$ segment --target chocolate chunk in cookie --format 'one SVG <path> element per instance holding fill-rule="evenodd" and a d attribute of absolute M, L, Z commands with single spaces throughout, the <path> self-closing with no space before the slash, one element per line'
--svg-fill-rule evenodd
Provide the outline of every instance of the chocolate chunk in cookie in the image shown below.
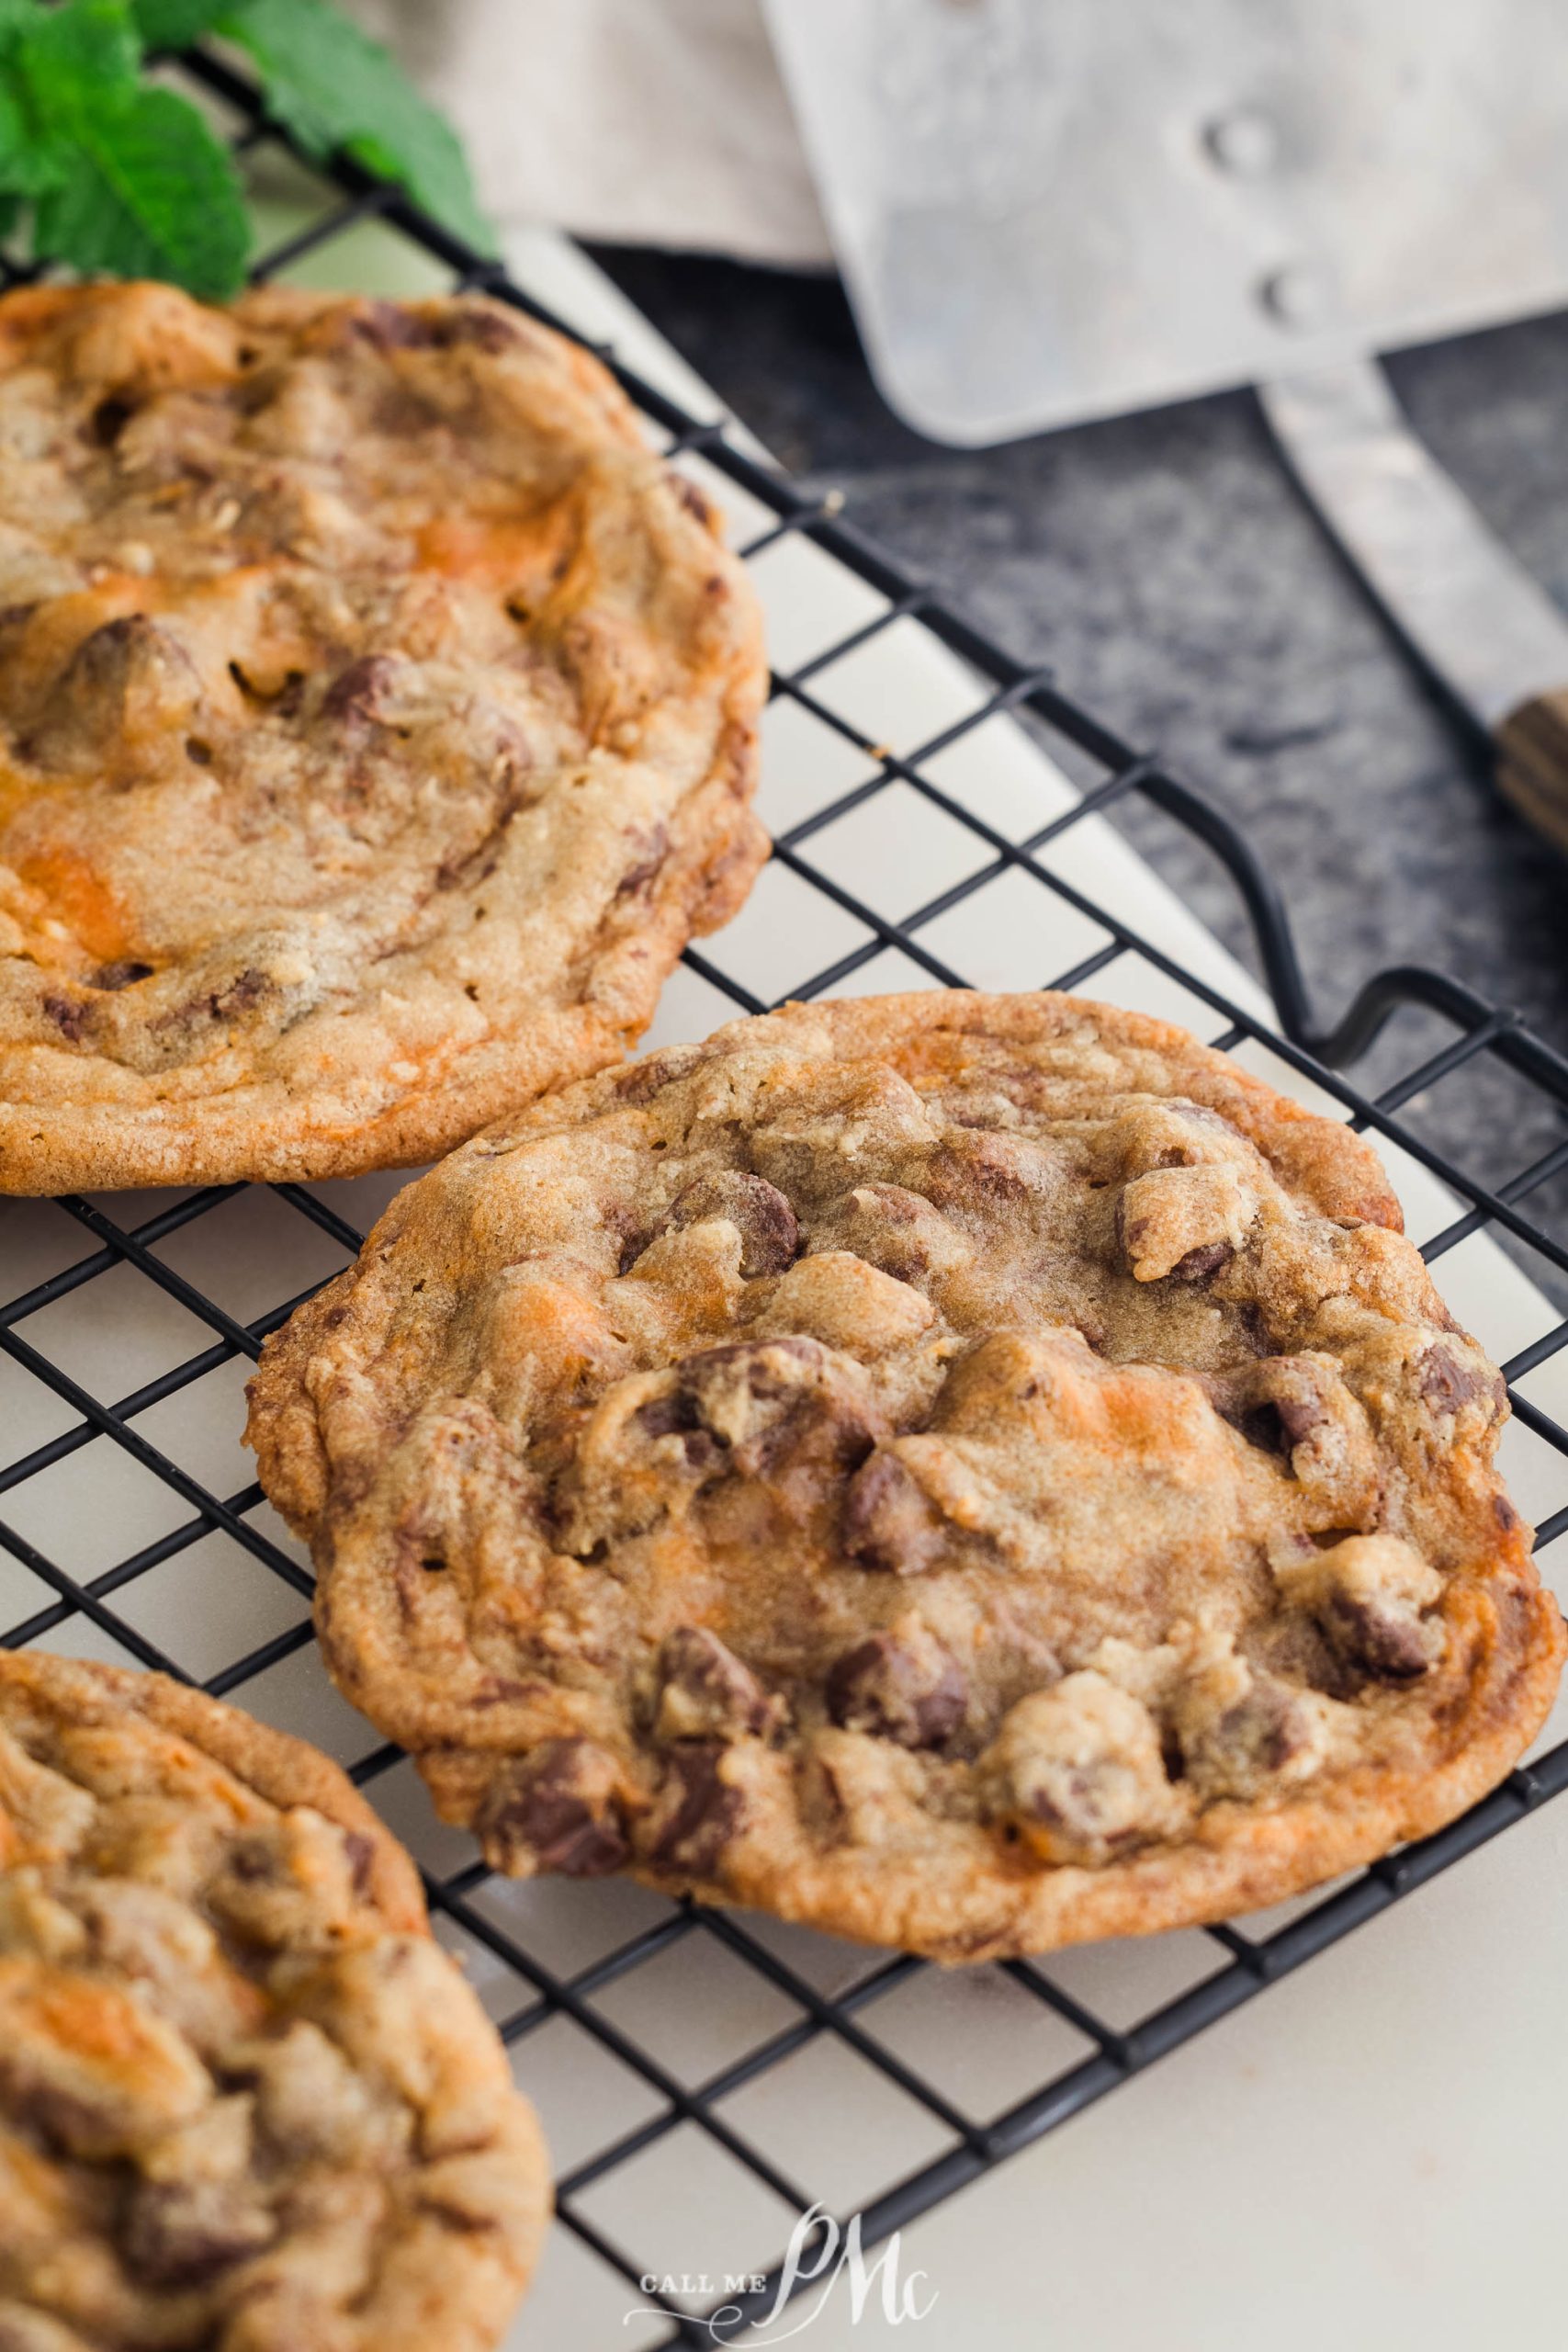
<path fill-rule="evenodd" d="M 574 1877 L 598 1877 L 621 1866 L 629 1851 L 618 1794 L 619 1774 L 612 1754 L 585 1738 L 572 1737 L 547 1742 L 492 1786 L 479 1825 L 488 1849 L 503 1857 L 510 1870 L 542 1869 Z"/>
<path fill-rule="evenodd" d="M 765 1690 L 761 1681 L 717 1636 L 705 1627 L 680 1626 L 666 1637 L 660 1653 L 654 1728 L 660 1739 L 726 1738 L 769 1733 L 782 1719 L 785 1711 L 781 1698 Z"/>
<path fill-rule="evenodd" d="M 1442 1597 L 1442 1577 L 1407 1544 L 1388 1534 L 1348 1537 L 1280 1572 L 1280 1591 L 1316 1618 L 1333 1646 L 1349 1665 L 1371 1676 L 1398 1682 L 1423 1677 L 1435 1663 L 1441 1642 L 1438 1627 L 1427 1615 Z"/>
<path fill-rule="evenodd" d="M 679 1228 L 708 1217 L 721 1216 L 735 1225 L 742 1238 L 741 1272 L 748 1277 L 780 1274 L 793 1262 L 801 1246 L 800 1227 L 787 1197 L 765 1179 L 743 1170 L 723 1170 L 697 1178 L 676 1196 L 669 1221 Z"/>
<path fill-rule="evenodd" d="M 840 1519 L 840 1542 L 848 1558 L 870 1569 L 902 1576 L 915 1575 L 933 1565 L 942 1553 L 946 1541 L 942 1517 L 903 1462 L 893 1453 L 878 1450 L 861 1467 L 845 1489 Z"/>
<path fill-rule="evenodd" d="M 829 1668 L 825 1688 L 829 1714 L 840 1726 L 885 1736 L 910 1748 L 940 1747 L 965 1720 L 968 1685 L 956 1661 L 918 1620 L 904 1620 L 895 1628 L 874 1634 L 842 1654 Z"/>
<path fill-rule="evenodd" d="M 705 1880 L 716 1874 L 728 1844 L 745 1815 L 744 1795 L 725 1778 L 725 1747 L 721 1742 L 694 1742 L 672 1749 L 662 1783 L 642 1836 L 650 1861 Z"/>

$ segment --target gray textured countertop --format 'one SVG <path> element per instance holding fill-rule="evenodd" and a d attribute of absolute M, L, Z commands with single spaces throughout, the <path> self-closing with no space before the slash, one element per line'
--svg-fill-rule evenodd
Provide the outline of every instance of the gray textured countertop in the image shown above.
<path fill-rule="evenodd" d="M 876 393 L 837 285 L 706 261 L 600 248 L 596 257 L 782 459 L 814 483 L 842 489 L 857 519 L 1015 652 L 1050 662 L 1066 688 L 1137 743 L 1160 746 L 1169 764 L 1244 825 L 1289 897 L 1303 959 L 1319 1007 L 1333 1016 L 1364 976 L 1396 961 L 1434 964 L 1523 1013 L 1555 1045 L 1568 1047 L 1568 868 L 1506 812 L 1489 786 L 1486 757 L 1412 668 L 1287 478 L 1249 394 L 1222 396 L 978 452 L 935 447 L 900 424 Z M 1513 327 L 1405 356 L 1393 368 L 1398 390 L 1428 443 L 1540 578 L 1568 605 L 1568 316 Z M 1483 1174 L 1498 1179 L 1560 1133 L 1560 1123 L 1500 1072 L 1451 1082 L 1416 1108 L 1417 1123 Z M 1229 883 L 1205 853 L 1153 812 L 1130 811 L 1126 829 L 1229 944 L 1247 955 L 1247 933 Z M 1409 1014 L 1356 1076 L 1375 1080 L 1450 1034 Z"/>

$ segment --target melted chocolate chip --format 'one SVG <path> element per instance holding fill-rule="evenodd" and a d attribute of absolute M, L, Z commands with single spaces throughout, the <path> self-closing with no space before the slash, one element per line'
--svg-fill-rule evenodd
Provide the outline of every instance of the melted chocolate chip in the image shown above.
<path fill-rule="evenodd" d="M 229 1865 L 233 1876 L 245 1883 L 257 1883 L 270 1879 L 276 1874 L 276 1857 L 270 1845 L 260 1839 L 254 1839 L 242 1843 L 237 1841 L 230 1850 Z"/>
<path fill-rule="evenodd" d="M 846 1489 L 840 1521 L 841 1542 L 848 1556 L 865 1568 L 902 1575 L 916 1574 L 931 1566 L 944 1546 L 943 1524 L 923 1490 L 900 1461 L 892 1454 L 877 1451 L 856 1474 Z"/>
<path fill-rule="evenodd" d="M 254 967 L 246 967 L 223 988 L 214 992 L 209 1000 L 214 1017 L 224 1017 L 251 1010 L 273 990 L 275 984 L 270 975 Z"/>
<path fill-rule="evenodd" d="M 1430 1347 L 1421 1362 L 1417 1377 L 1420 1395 L 1437 1415 L 1455 1416 L 1466 1406 L 1484 1396 L 1497 1404 L 1500 1391 L 1506 1399 L 1506 1388 L 1498 1376 L 1479 1371 L 1461 1360 L 1453 1351 L 1439 1344 Z"/>
<path fill-rule="evenodd" d="M 130 2267 L 152 2284 L 168 2287 L 195 2285 L 269 2245 L 276 2234 L 276 2220 L 236 2182 L 196 2179 L 184 2182 L 140 2182 L 132 2194 L 126 2216 L 122 2244 Z"/>
<path fill-rule="evenodd" d="M 1217 1718 L 1213 1727 L 1212 1745 L 1227 1761 L 1250 1772 L 1271 1774 L 1280 1770 L 1307 1745 L 1308 1732 L 1301 1708 L 1292 1693 L 1281 1686 L 1261 1682 Z"/>
<path fill-rule="evenodd" d="M 583 1737 L 547 1741 L 492 1790 L 476 1823 L 488 1851 L 498 1848 L 510 1861 L 528 1858 L 537 1868 L 576 1877 L 600 1876 L 619 1867 L 629 1852 L 615 1788 L 615 1768 L 607 1752 Z"/>
<path fill-rule="evenodd" d="M 148 964 L 132 960 L 122 960 L 103 965 L 91 977 L 89 985 L 97 989 L 108 992 L 116 991 L 152 976 L 153 967 Z"/>
<path fill-rule="evenodd" d="M 1065 1852 L 1088 1854 L 1098 1849 L 1111 1850 L 1132 1842 L 1138 1833 L 1133 1828 L 1108 1825 L 1107 1788 L 1115 1788 L 1118 1776 L 1115 1764 L 1099 1758 L 1080 1768 L 1059 1767 L 1048 1781 L 1043 1780 L 1031 1789 L 1027 1808 L 1029 1815 L 1060 1839 Z"/>
<path fill-rule="evenodd" d="M 177 1050 L 212 1023 L 231 1022 L 276 998 L 279 989 L 272 975 L 256 967 L 245 967 L 229 980 L 201 995 L 157 1013 L 148 1023 L 149 1035 L 162 1039 L 171 1050 Z"/>
<path fill-rule="evenodd" d="M 1414 1680 L 1425 1675 L 1432 1662 L 1419 1616 L 1413 1609 L 1359 1594 L 1336 1590 L 1318 1605 L 1324 1631 L 1345 1662 L 1377 1679 L 1397 1681 Z"/>
<path fill-rule="evenodd" d="M 635 1106 L 649 1102 L 668 1084 L 687 1074 L 704 1057 L 700 1046 L 671 1047 L 615 1074 L 612 1086 L 618 1101 Z"/>
<path fill-rule="evenodd" d="M 633 1417 L 637 1427 L 647 1438 L 656 1439 L 669 1434 L 696 1430 L 700 1426 L 696 1399 L 691 1391 L 677 1387 L 642 1405 Z"/>
<path fill-rule="evenodd" d="M 814 1463 L 840 1472 L 856 1465 L 869 1453 L 875 1434 L 863 1398 L 835 1380 L 829 1353 L 818 1341 L 797 1335 L 761 1340 L 729 1342 L 689 1357 L 678 1368 L 679 1385 L 694 1398 L 698 1420 L 723 1443 L 736 1419 L 737 1391 L 740 1392 L 745 1433 L 734 1439 L 730 1458 L 736 1470 L 745 1476 L 769 1476 Z"/>
<path fill-rule="evenodd" d="M 675 1628 L 665 1639 L 660 1654 L 660 1694 L 654 1729 L 661 1738 L 728 1737 L 764 1733 L 780 1713 L 779 1703 L 764 1689 L 758 1677 L 709 1629 L 689 1625 Z"/>
<path fill-rule="evenodd" d="M 78 1044 L 83 1041 L 87 1023 L 87 1006 L 56 993 L 49 993 L 40 1000 L 40 1011 L 70 1043 Z"/>
<path fill-rule="evenodd" d="M 1168 1279 L 1187 1283 L 1199 1283 L 1211 1278 L 1231 1261 L 1235 1252 L 1228 1241 L 1217 1240 L 1189 1250 L 1171 1269 Z"/>
<path fill-rule="evenodd" d="M 104 624 L 82 640 L 47 692 L 30 731 L 17 743 L 25 760 L 53 772 L 93 770 L 119 787 L 160 761 L 170 732 L 184 728 L 201 703 L 200 682 L 185 647 L 170 628 L 137 612 Z"/>
<path fill-rule="evenodd" d="M 369 1894 L 373 1879 L 376 1850 L 375 1841 L 367 1833 L 360 1831 L 344 1832 L 344 1844 L 350 1868 L 351 1879 L 355 1893 L 363 1898 Z"/>
<path fill-rule="evenodd" d="M 830 1719 L 841 1727 L 885 1736 L 911 1748 L 935 1747 L 946 1740 L 964 1720 L 967 1700 L 966 1680 L 953 1657 L 933 1638 L 913 1641 L 889 1632 L 879 1632 L 838 1657 L 829 1670 L 825 1688 Z"/>
<path fill-rule="evenodd" d="M 1287 1462 L 1294 1469 L 1294 1451 L 1335 1421 L 1327 1395 L 1338 1381 L 1308 1357 L 1269 1356 L 1203 1381 L 1217 1411 L 1253 1445 Z"/>
<path fill-rule="evenodd" d="M 397 681 L 400 665 L 395 658 L 383 654 L 366 654 L 350 662 L 328 688 L 320 706 L 322 718 L 365 724 L 385 722 L 387 699 Z"/>
<path fill-rule="evenodd" d="M 741 1170 L 725 1169 L 694 1179 L 677 1195 L 670 1213 L 670 1225 L 680 1229 L 709 1218 L 726 1218 L 737 1227 L 742 1240 L 741 1272 L 748 1278 L 783 1273 L 799 1253 L 802 1234 L 794 1209 L 784 1194 L 764 1178 Z"/>
<path fill-rule="evenodd" d="M 953 1224 L 924 1196 L 895 1183 L 868 1181 L 842 1195 L 816 1227 L 813 1245 L 817 1250 L 843 1249 L 898 1280 L 918 1284 L 922 1276 L 969 1257 L 969 1245 Z"/>
<path fill-rule="evenodd" d="M 721 1743 L 683 1743 L 671 1751 L 671 1768 L 658 1805 L 650 1850 L 653 1860 L 701 1876 L 710 1876 L 743 1814 L 741 1792 L 728 1785 L 719 1775 L 725 1749 Z"/>
<path fill-rule="evenodd" d="M 623 874 L 616 887 L 616 898 L 631 896 L 644 889 L 659 875 L 669 854 L 670 842 L 667 829 L 660 823 L 649 830 L 640 840 L 637 855 Z"/>
<path fill-rule="evenodd" d="M 685 1460 L 692 1468 L 705 1471 L 718 1465 L 728 1450 L 728 1442 L 702 1426 L 694 1396 L 678 1388 L 642 1406 L 633 1418 L 636 1425 L 648 1439 L 656 1440 L 672 1435 L 679 1436 Z"/>

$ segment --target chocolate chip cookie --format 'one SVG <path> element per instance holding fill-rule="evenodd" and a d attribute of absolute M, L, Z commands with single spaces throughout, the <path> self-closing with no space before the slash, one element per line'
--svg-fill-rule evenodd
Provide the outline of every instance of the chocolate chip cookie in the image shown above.
<path fill-rule="evenodd" d="M 1563 1657 L 1563 1627 L 1491 1464 L 1506 1402 L 1500 1376 L 1439 1302 L 1371 1149 L 1170 1026 L 1068 997 L 939 994 L 795 1007 L 568 1090 L 470 1144 L 396 1199 L 358 1260 L 269 1343 L 252 1391 L 251 1432 L 269 1494 L 314 1546 L 323 1649 L 344 1692 L 417 1756 L 445 1816 L 471 1825 L 502 1870 L 613 1871 L 955 1961 L 1202 1920 L 1268 1903 L 1442 1824 L 1500 1778 L 1546 1715 Z"/>
<path fill-rule="evenodd" d="M 750 806 L 764 667 L 756 605 L 700 492 L 647 447 L 630 407 L 597 360 L 512 310 L 479 298 L 393 304 L 265 289 L 220 311 L 160 285 L 22 289 L 0 305 L 0 1191 L 335 1175 L 427 1159 L 543 1089 L 615 1061 L 649 1019 L 661 982 L 689 936 L 726 919 L 743 897 L 766 846 Z"/>
<path fill-rule="evenodd" d="M 478 2352 L 496 2343 L 534 2261 L 549 2204 L 544 2154 L 531 2112 L 513 2089 L 503 2052 L 476 2000 L 430 1936 L 413 1867 L 340 1772 L 314 1751 L 165 1679 L 20 1653 L 0 1657 L 0 2345 L 27 2352 Z"/>

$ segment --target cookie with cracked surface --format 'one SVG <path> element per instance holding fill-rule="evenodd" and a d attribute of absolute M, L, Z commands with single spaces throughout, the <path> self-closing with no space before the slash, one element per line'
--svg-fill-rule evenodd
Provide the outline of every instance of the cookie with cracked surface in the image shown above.
<path fill-rule="evenodd" d="M 549 2204 L 545 2151 L 479 2004 L 430 1936 L 413 1866 L 339 1770 L 315 1751 L 166 1679 L 28 1653 L 0 1657 L 0 2345 L 51 2352 L 481 2352 L 497 2342 L 535 2260 Z"/>
<path fill-rule="evenodd" d="M 217 311 L 161 285 L 25 288 L 0 302 L 0 1192 L 329 1175 L 427 1160 L 542 1090 L 612 1062 L 641 1030 L 686 938 L 728 918 L 766 847 L 750 803 L 765 670 L 755 600 L 699 491 L 646 447 L 633 412 L 598 360 L 507 307 L 471 297 L 393 304 L 267 288 Z"/>
<path fill-rule="evenodd" d="M 315 1548 L 322 1644 L 344 1691 L 417 1756 L 444 1815 L 472 1825 L 498 1867 L 638 1876 L 955 1961 L 1191 1922 L 1264 1905 L 1445 1822 L 1504 1774 L 1546 1714 L 1563 1656 L 1563 1628 L 1491 1464 L 1506 1400 L 1499 1375 L 1440 1304 L 1371 1148 L 1169 1026 L 1066 997 L 939 994 L 795 1007 L 565 1091 L 472 1143 L 395 1200 L 357 1261 L 269 1341 L 252 1389 L 251 1435 L 270 1495 Z"/>

